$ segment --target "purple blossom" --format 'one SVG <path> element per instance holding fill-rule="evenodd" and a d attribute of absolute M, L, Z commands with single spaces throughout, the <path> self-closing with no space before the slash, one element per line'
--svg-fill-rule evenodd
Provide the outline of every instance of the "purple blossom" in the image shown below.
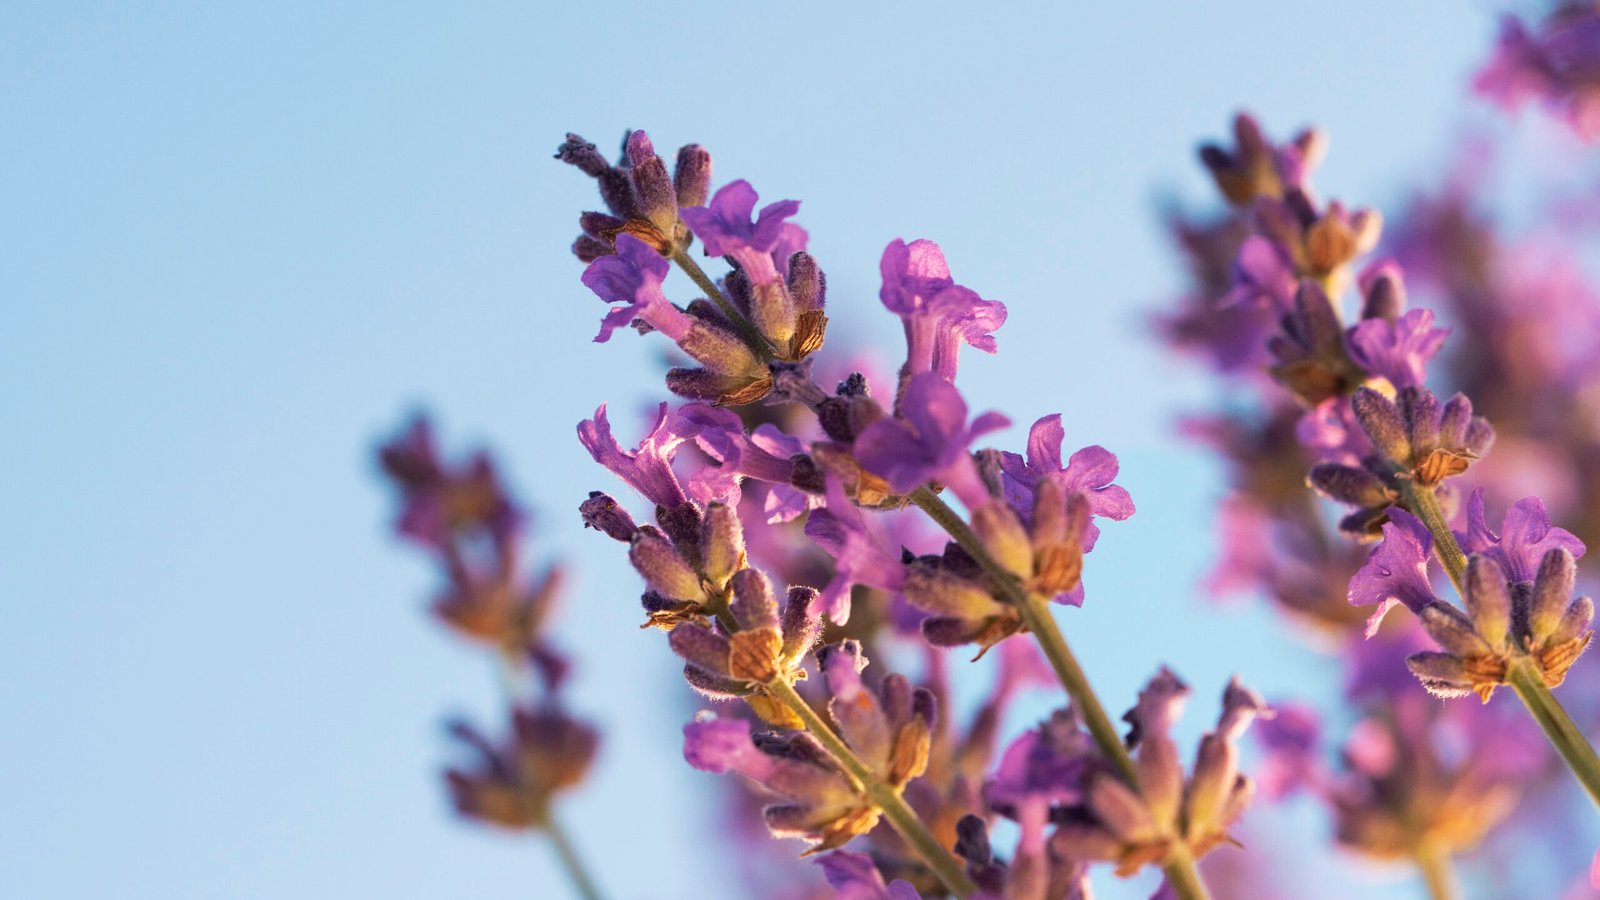
<path fill-rule="evenodd" d="M 1466 533 L 1458 535 L 1464 552 L 1484 554 L 1498 563 L 1512 583 L 1533 580 L 1544 554 L 1552 549 L 1564 548 L 1576 559 L 1584 554 L 1586 547 L 1574 534 L 1553 525 L 1543 503 L 1538 497 L 1528 497 L 1516 502 L 1505 514 L 1499 535 L 1487 528 L 1484 505 L 1484 490 L 1480 488 L 1474 491 L 1468 502 Z"/>
<path fill-rule="evenodd" d="M 697 718 L 684 727 L 684 756 L 689 765 L 699 771 L 721 774 L 733 771 L 759 782 L 764 782 L 771 778 L 778 766 L 772 757 L 760 752 L 752 741 L 749 720 L 733 718 Z"/>
<path fill-rule="evenodd" d="M 850 500 L 837 479 L 829 476 L 826 506 L 811 511 L 804 527 L 805 534 L 834 559 L 834 574 L 817 599 L 817 610 L 835 623 L 842 624 L 848 621 L 852 588 L 859 584 L 897 593 L 905 583 L 905 569 L 898 557 L 890 554 L 871 533 L 859 510 Z"/>
<path fill-rule="evenodd" d="M 1437 354 L 1450 330 L 1446 328 L 1433 328 L 1434 313 L 1427 309 L 1416 309 L 1407 312 L 1394 322 L 1381 318 L 1366 319 L 1349 330 L 1348 342 L 1351 359 L 1370 374 L 1384 376 L 1396 389 L 1424 384 L 1427 363 Z"/>
<path fill-rule="evenodd" d="M 1405 510 L 1395 507 L 1390 510 L 1390 521 L 1382 526 L 1383 539 L 1351 579 L 1348 598 L 1355 606 L 1378 605 L 1367 622 L 1367 636 L 1374 634 L 1386 613 L 1399 602 L 1417 614 L 1436 601 L 1427 572 L 1434 541 L 1426 526 Z"/>
<path fill-rule="evenodd" d="M 439 458 L 430 423 L 419 416 L 404 432 L 380 450 L 380 463 L 402 491 L 402 503 L 395 530 L 404 537 L 433 550 L 445 550 L 457 536 L 480 530 L 497 546 L 507 546 L 513 539 L 522 516 L 505 491 L 489 456 L 480 453 L 461 467 L 448 468 Z"/>
<path fill-rule="evenodd" d="M 921 896 L 909 882 L 898 879 L 887 885 L 870 856 L 864 853 L 835 851 L 817 858 L 817 863 L 823 870 L 826 881 L 836 892 L 836 900 L 921 900 Z"/>
<path fill-rule="evenodd" d="M 1321 745 L 1321 721 L 1315 709 L 1309 705 L 1297 703 L 1273 703 L 1275 716 L 1264 721 L 1256 729 L 1257 741 L 1264 751 L 1263 758 L 1256 768 L 1256 781 L 1264 796 L 1275 801 L 1291 795 L 1304 787 L 1315 786 L 1322 777 L 1322 766 L 1319 756 Z"/>
<path fill-rule="evenodd" d="M 661 286 L 670 269 L 668 261 L 646 242 L 627 234 L 616 237 L 616 254 L 603 256 L 590 263 L 582 276 L 582 282 L 604 301 L 615 305 L 604 318 L 594 342 L 607 342 L 615 329 L 627 326 L 636 319 L 643 320 L 675 342 L 680 342 L 689 333 L 691 322 L 688 316 L 671 304 L 662 293 Z"/>
<path fill-rule="evenodd" d="M 1475 90 L 1511 113 L 1530 101 L 1539 101 L 1560 111 L 1574 132 L 1591 142 L 1600 136 L 1600 14 L 1591 7 L 1575 4 L 1564 4 L 1532 33 L 1514 18 L 1504 18 L 1494 55 L 1475 78 Z"/>
<path fill-rule="evenodd" d="M 1053 480 L 1069 490 L 1081 493 L 1088 499 L 1091 515 L 1118 521 L 1127 520 L 1136 510 L 1128 490 L 1113 483 L 1120 466 L 1115 455 L 1097 444 L 1075 451 L 1064 466 L 1062 452 L 1064 430 L 1059 413 L 1039 418 L 1030 428 L 1026 458 L 1011 452 L 1004 452 L 1001 457 L 1006 499 L 1026 522 L 1031 521 L 1035 489 L 1041 479 Z M 1100 531 L 1092 522 L 1084 534 L 1084 552 L 1092 551 Z"/>
<path fill-rule="evenodd" d="M 986 412 L 967 425 L 968 407 L 957 388 L 937 374 L 927 373 L 915 376 L 907 384 L 901 406 L 901 418 L 883 418 L 867 427 L 855 440 L 856 458 L 864 468 L 885 478 L 896 492 L 907 493 L 934 479 L 949 485 L 970 509 L 975 509 L 989 498 L 970 456 L 969 447 L 980 436 L 1008 426 L 1010 420 L 998 413 Z"/>
<path fill-rule="evenodd" d="M 595 460 L 660 507 L 673 508 L 690 500 L 671 467 L 672 458 L 683 438 L 668 428 L 668 403 L 662 402 L 658 408 L 655 423 L 633 452 L 623 451 L 612 434 L 605 404 L 598 407 L 594 419 L 581 421 L 578 427 L 579 440 Z"/>
<path fill-rule="evenodd" d="M 1087 772 L 1088 754 L 1080 747 L 1061 741 L 1057 732 L 1046 725 L 1025 732 L 1006 748 L 994 773 L 984 786 L 984 800 L 992 808 L 1018 818 L 1025 807 L 1036 804 L 1048 808 L 1079 803 L 1083 797 L 1082 782 Z"/>
<path fill-rule="evenodd" d="M 991 354 L 998 348 L 992 333 L 1005 323 L 1007 312 L 1003 303 L 982 299 L 977 293 L 954 282 L 941 249 L 933 241 L 919 240 L 908 243 L 898 238 L 887 247 L 881 259 L 882 286 L 879 295 L 886 308 L 902 318 L 907 341 L 907 361 L 902 373 L 912 376 L 933 371 L 950 383 L 956 378 L 960 346 L 963 342 Z"/>
<path fill-rule="evenodd" d="M 717 462 L 716 466 L 705 467 L 691 477 L 688 492 L 704 504 L 714 501 L 738 503 L 741 479 L 750 478 L 778 486 L 786 491 L 782 502 L 792 505 L 800 492 L 789 486 L 794 469 L 793 457 L 804 452 L 803 444 L 770 424 L 759 426 L 754 435 L 745 433 L 743 420 L 732 410 L 700 403 L 691 403 L 679 408 L 671 430 L 684 440 L 692 439 L 700 449 Z M 809 501 L 803 501 L 800 512 L 809 507 Z"/>
<path fill-rule="evenodd" d="M 799 211 L 800 201 L 784 200 L 769 204 L 751 219 L 759 195 L 748 182 L 741 179 L 728 184 L 716 192 L 708 207 L 690 207 L 679 210 L 682 219 L 702 242 L 708 255 L 733 257 L 752 284 L 765 284 L 778 281 L 780 276 L 772 256 L 778 247 L 804 249 L 805 233 L 796 227 L 787 229 L 784 221 Z"/>
<path fill-rule="evenodd" d="M 1289 254 L 1281 245 L 1266 237 L 1256 234 L 1248 237 L 1241 244 L 1234 266 L 1233 274 L 1235 285 L 1222 300 L 1221 307 L 1249 306 L 1267 309 L 1277 314 L 1287 314 L 1292 308 L 1299 283 L 1297 271 Z"/>
<path fill-rule="evenodd" d="M 1340 396 L 1327 399 L 1304 413 L 1296 424 L 1295 434 L 1298 441 L 1312 453 L 1314 462 L 1331 462 L 1354 466 L 1359 465 L 1362 459 L 1373 452 L 1373 446 L 1356 418 L 1348 397 Z"/>

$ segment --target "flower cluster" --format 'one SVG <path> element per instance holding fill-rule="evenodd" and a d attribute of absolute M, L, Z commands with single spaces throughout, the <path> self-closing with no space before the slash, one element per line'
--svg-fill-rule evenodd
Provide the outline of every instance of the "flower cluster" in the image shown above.
<path fill-rule="evenodd" d="M 488 456 L 481 454 L 456 467 L 440 459 L 429 422 L 419 417 L 380 450 L 381 465 L 400 493 L 401 505 L 395 528 L 399 535 L 425 549 L 435 560 L 448 583 L 433 604 L 433 611 L 452 631 L 492 651 L 514 687 L 510 702 L 508 735 L 496 743 L 465 723 L 453 722 L 449 731 L 476 755 L 471 766 L 448 770 L 445 778 L 456 808 L 466 817 L 506 828 L 550 829 L 551 800 L 583 781 L 598 748 L 599 736 L 594 728 L 567 713 L 560 695 L 569 664 L 544 633 L 562 576 L 554 565 L 528 583 L 520 566 L 519 525 L 525 517 L 505 491 Z"/>
<path fill-rule="evenodd" d="M 1446 274 L 1482 305 L 1481 245 L 1463 245 L 1460 257 L 1403 233 L 1395 257 L 1362 264 L 1361 256 L 1379 247 L 1378 216 L 1318 202 L 1308 180 L 1318 140 L 1309 132 L 1276 147 L 1247 116 L 1236 122 L 1237 149 L 1203 148 L 1200 155 L 1232 210 L 1219 220 L 1183 223 L 1178 234 L 1200 280 L 1181 312 L 1166 321 L 1168 338 L 1210 362 L 1249 403 L 1231 402 L 1226 411 L 1188 427 L 1232 459 L 1236 494 L 1225 507 L 1226 556 L 1211 580 L 1221 590 L 1264 588 L 1285 610 L 1346 635 L 1361 621 L 1338 610 L 1339 601 L 1370 609 L 1365 635 L 1380 635 L 1387 612 L 1401 604 L 1416 615 L 1417 632 L 1434 641 L 1401 655 L 1427 691 L 1445 698 L 1473 692 L 1487 701 L 1497 686 L 1511 684 L 1542 723 L 1556 706 L 1536 692 L 1560 685 L 1592 637 L 1590 600 L 1572 599 L 1581 541 L 1552 524 L 1536 496 L 1513 504 L 1499 536 L 1485 527 L 1485 492 L 1479 486 L 1465 505 L 1457 481 L 1472 483 L 1504 426 L 1480 414 L 1475 388 L 1442 401 L 1428 387 L 1430 366 L 1445 347 L 1448 334 L 1428 308 L 1409 308 L 1402 260 L 1415 260 L 1431 288 Z M 1358 733 L 1383 733 L 1386 746 L 1400 746 L 1408 765 L 1376 764 L 1358 754 L 1341 788 L 1320 790 L 1339 822 L 1340 840 L 1375 857 L 1412 857 L 1427 870 L 1434 854 L 1465 851 L 1502 817 L 1515 794 L 1506 778 L 1485 786 L 1473 765 L 1457 765 L 1448 746 L 1454 737 L 1396 690 L 1351 698 L 1370 715 Z M 1306 781 L 1314 732 L 1309 715 L 1290 714 L 1267 730 L 1269 784 Z M 1304 501 L 1301 478 L 1321 495 L 1352 508 L 1338 529 L 1357 542 L 1378 541 L 1365 553 L 1329 534 L 1320 509 Z M 1486 747 L 1502 713 L 1444 715 Z M 1461 593 L 1460 608 L 1438 597 L 1430 571 L 1442 568 Z M 1501 376 L 1483 370 L 1466 387 L 1480 386 L 1495 402 L 1508 395 Z M 1483 315 L 1465 319 L 1484 344 L 1507 346 Z M 1526 370 L 1540 344 L 1526 344 L 1502 358 Z M 1513 441 L 1538 421 L 1523 408 L 1511 421 Z M 1261 342 L 1254 348 L 1237 343 L 1241 315 Z M 1347 654 L 1353 681 L 1370 653 Z M 1356 317 L 1346 325 L 1344 294 L 1356 294 Z M 1335 229 L 1323 238 L 1313 253 L 1312 228 Z M 1286 224 L 1285 205 L 1296 211 L 1297 231 Z M 1379 637 L 1373 642 L 1392 653 L 1396 645 Z M 1572 370 L 1545 375 L 1549 384 Z M 1491 484 L 1508 480 L 1490 469 Z"/>
<path fill-rule="evenodd" d="M 929 240 L 893 240 L 882 253 L 880 301 L 904 325 L 905 358 L 882 402 L 864 371 L 848 372 L 830 392 L 812 375 L 825 335 L 824 280 L 788 200 L 757 209 L 757 193 L 744 181 L 729 182 L 704 203 L 680 172 L 676 215 L 648 212 L 642 196 L 670 197 L 664 169 L 641 132 L 632 132 L 625 165 L 605 166 L 575 137 L 557 154 L 598 177 L 614 221 L 586 212 L 577 255 L 588 263 L 582 282 L 611 305 L 598 341 L 624 324 L 664 334 L 701 367 L 667 372 L 666 388 L 691 402 L 660 405 L 644 438 L 630 450 L 615 438 L 605 405 L 577 428 L 584 448 L 651 505 L 642 525 L 621 501 L 596 490 L 579 507 L 585 524 L 627 545 L 629 560 L 644 582 L 645 623 L 666 631 L 690 686 L 713 702 L 740 698 L 743 710 L 695 720 L 686 730 L 685 755 L 697 769 L 739 772 L 781 799 L 762 813 L 773 835 L 803 838 L 819 852 L 871 833 L 875 870 L 863 871 L 857 856 L 824 857 L 830 880 L 885 895 L 893 878 L 913 888 L 969 895 L 978 884 L 1019 900 L 1063 879 L 1080 879 L 1095 856 L 1043 850 L 1031 836 L 1008 863 L 987 844 L 986 824 L 1000 810 L 977 795 L 995 740 L 997 705 L 961 741 L 937 736 L 941 655 L 949 647 L 1001 648 L 1004 671 L 1017 668 L 1009 639 L 1046 629 L 1047 646 L 1061 646 L 1050 604 L 1081 605 L 1084 558 L 1099 540 L 1098 519 L 1121 521 L 1135 512 L 1113 454 L 1095 445 L 1066 454 L 1062 418 L 1048 415 L 1033 423 L 1024 453 L 982 448 L 979 442 L 1011 421 L 997 412 L 974 413 L 956 384 L 963 345 L 994 353 L 1007 308 L 956 281 L 941 249 Z M 1137 855 L 1193 882 L 1192 861 L 1215 844 L 1245 803 L 1231 741 L 1248 717 L 1239 701 L 1209 743 L 1179 825 L 1164 807 L 1152 807 L 1161 840 L 1142 843 Z M 928 687 L 889 672 L 870 688 L 861 677 L 876 620 L 919 639 L 929 655 Z M 1051 659 L 1086 717 L 1101 767 L 1134 764 L 1068 659 Z M 911 550 L 896 526 L 913 506 L 947 533 L 942 545 Z M 1300 227 L 1306 250 L 1323 259 L 1329 240 L 1364 224 L 1336 216 Z M 704 295 L 680 306 L 667 299 L 664 285 L 675 264 Z M 719 279 L 706 274 L 686 251 L 693 239 L 730 267 Z M 889 618 L 859 620 L 857 602 L 889 597 Z M 821 566 L 789 543 L 798 533 L 821 551 Z M 697 148 L 683 156 L 707 172 L 710 162 Z M 956 840 L 960 863 L 937 834 Z M 827 692 L 814 691 L 812 673 L 821 673 Z"/>

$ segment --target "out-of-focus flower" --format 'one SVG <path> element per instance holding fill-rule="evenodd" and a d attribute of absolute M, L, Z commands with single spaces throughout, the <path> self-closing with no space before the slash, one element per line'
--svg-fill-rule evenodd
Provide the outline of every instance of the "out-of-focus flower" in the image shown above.
<path fill-rule="evenodd" d="M 1492 57 L 1478 72 L 1474 85 L 1478 92 L 1512 113 L 1535 100 L 1558 111 L 1575 133 L 1586 140 L 1600 139 L 1600 13 L 1589 3 L 1562 3 L 1542 22 L 1531 30 L 1512 16 L 1502 20 L 1499 40 Z"/>
<path fill-rule="evenodd" d="M 1061 821 L 1051 839 L 1054 849 L 1076 859 L 1114 861 L 1119 874 L 1128 875 L 1149 864 L 1165 862 L 1175 845 L 1183 845 L 1197 858 L 1229 839 L 1228 831 L 1250 803 L 1255 783 L 1239 771 L 1237 740 L 1253 720 L 1271 712 L 1262 699 L 1235 679 L 1224 692 L 1222 713 L 1215 729 L 1202 737 L 1193 768 L 1186 780 L 1171 731 L 1190 690 L 1165 668 L 1142 689 L 1137 706 L 1124 718 L 1132 725 L 1128 742 L 1136 764 L 1137 782 L 1130 784 L 1103 762 L 1088 767 L 1083 781 L 1084 803 Z"/>
<path fill-rule="evenodd" d="M 498 826 L 515 829 L 544 827 L 548 821 L 550 802 L 555 795 L 582 782 L 598 748 L 598 732 L 568 715 L 554 704 L 533 709 L 519 708 L 512 711 L 510 736 L 500 744 L 492 743 L 464 722 L 451 725 L 452 734 L 477 752 L 476 766 L 447 770 L 446 780 L 457 810 L 464 816 Z"/>

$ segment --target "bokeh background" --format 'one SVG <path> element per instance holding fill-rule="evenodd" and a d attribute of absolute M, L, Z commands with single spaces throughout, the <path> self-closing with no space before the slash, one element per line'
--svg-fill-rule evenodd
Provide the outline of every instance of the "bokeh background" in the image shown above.
<path fill-rule="evenodd" d="M 893 237 L 938 239 L 960 280 L 1011 308 L 995 359 L 969 352 L 961 381 L 976 408 L 1002 408 L 1020 423 L 1060 410 L 1074 446 L 1098 441 L 1119 453 L 1140 514 L 1109 529 L 1088 565 L 1089 604 L 1061 616 L 1108 707 L 1121 708 L 1161 660 L 1197 688 L 1182 738 L 1198 735 L 1232 671 L 1272 696 L 1326 691 L 1334 670 L 1289 640 L 1259 605 L 1214 606 L 1195 587 L 1215 549 L 1211 525 L 1222 474 L 1204 450 L 1175 439 L 1174 414 L 1208 395 L 1202 376 L 1160 347 L 1146 320 L 1183 282 L 1158 214 L 1163 204 L 1210 198 L 1191 151 L 1246 106 L 1279 134 L 1314 120 L 1333 136 L 1322 187 L 1380 207 L 1435 171 L 1481 112 L 1465 90 L 1494 33 L 1493 9 L 1481 3 L 1202 4 L 370 4 L 61 4 L 14 2 L 0 10 L 0 605 L 0 897 L 563 897 L 547 847 L 456 822 L 436 776 L 452 753 L 436 723 L 448 711 L 497 722 L 494 674 L 423 616 L 434 574 L 386 532 L 392 502 L 375 472 L 373 448 L 412 411 L 434 410 L 451 449 L 493 445 L 520 495 L 537 508 L 536 550 L 569 559 L 577 577 L 556 632 L 578 659 L 571 698 L 607 735 L 596 776 L 565 810 L 568 825 L 615 898 L 733 897 L 748 889 L 728 879 L 715 779 L 681 763 L 678 728 L 695 707 L 663 642 L 638 629 L 637 586 L 613 543 L 581 531 L 574 507 L 589 488 L 616 489 L 574 440 L 573 424 L 610 400 L 625 438 L 659 390 L 659 342 L 591 344 L 600 311 L 567 251 L 578 211 L 596 206 L 592 183 L 550 156 L 568 129 L 608 147 L 630 127 L 646 127 L 664 149 L 695 140 L 713 150 L 718 183 L 748 177 L 765 198 L 796 197 L 829 282 L 833 334 L 899 353 L 898 324 L 876 304 L 878 254 Z M 1417 895 L 1409 871 L 1365 867 L 1327 847 L 1321 814 L 1297 804 L 1253 813 L 1257 843 L 1309 897 Z M 1145 897 L 1152 883 L 1103 880 L 1104 897 Z M 1034 696 L 1017 727 L 1051 705 Z"/>

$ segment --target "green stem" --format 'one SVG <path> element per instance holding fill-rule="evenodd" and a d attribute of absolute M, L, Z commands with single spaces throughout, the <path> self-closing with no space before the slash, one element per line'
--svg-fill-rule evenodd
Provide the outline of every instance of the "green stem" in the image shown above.
<path fill-rule="evenodd" d="M 676 249 L 670 258 L 718 307 L 743 339 L 757 355 L 766 360 L 772 359 L 772 349 L 770 344 L 747 318 L 738 310 L 713 281 L 684 249 Z"/>
<path fill-rule="evenodd" d="M 766 692 L 803 720 L 807 729 L 881 811 L 892 827 L 922 859 L 939 879 L 956 897 L 967 898 L 978 892 L 977 888 L 951 853 L 943 847 L 897 791 L 886 784 L 856 756 L 850 748 L 788 682 L 778 679 L 765 685 Z"/>
<path fill-rule="evenodd" d="M 1174 895 L 1185 900 L 1209 900 L 1209 892 L 1197 869 L 1193 856 L 1187 845 L 1181 842 L 1174 842 L 1172 850 L 1162 865 L 1168 884 Z"/>
<path fill-rule="evenodd" d="M 1449 526 L 1433 487 L 1423 487 L 1408 479 L 1402 478 L 1400 482 L 1403 501 L 1409 510 L 1418 517 L 1428 529 L 1434 539 L 1435 553 L 1460 596 L 1465 597 L 1465 574 L 1467 559 Z"/>
<path fill-rule="evenodd" d="M 960 515 L 925 485 L 911 492 L 910 499 L 948 533 L 985 571 L 998 587 L 1004 601 L 1016 608 L 1076 706 L 1097 746 L 1116 767 L 1130 786 L 1137 788 L 1138 779 L 1136 766 L 1117 730 L 1099 700 L 1048 607 L 1048 600 L 1026 591 L 1013 575 L 994 560 L 981 540 Z M 1187 846 L 1179 840 L 1163 865 L 1170 885 L 1181 900 L 1208 900 L 1209 894 L 1195 867 L 1195 861 Z"/>
<path fill-rule="evenodd" d="M 1511 658 L 1506 678 L 1520 699 L 1596 805 L 1600 807 L 1600 756 L 1545 684 L 1536 664 L 1527 655 Z M 1465 579 L 1466 557 L 1445 520 L 1433 489 L 1402 480 L 1403 499 L 1428 528 L 1434 539 L 1436 553 L 1460 595 L 1465 602 Z"/>
<path fill-rule="evenodd" d="M 1444 848 L 1432 842 L 1425 842 L 1417 849 L 1416 860 L 1423 877 L 1431 900 L 1456 900 L 1459 893 L 1448 855 Z"/>
<path fill-rule="evenodd" d="M 1596 805 L 1600 807 L 1600 757 L 1547 686 L 1533 661 L 1527 657 L 1512 659 L 1508 672 L 1508 681 L 1520 699 Z"/>
<path fill-rule="evenodd" d="M 602 895 L 563 830 L 555 820 L 547 813 L 544 825 L 551 844 L 568 876 L 577 895 L 585 900 L 601 900 Z"/>

